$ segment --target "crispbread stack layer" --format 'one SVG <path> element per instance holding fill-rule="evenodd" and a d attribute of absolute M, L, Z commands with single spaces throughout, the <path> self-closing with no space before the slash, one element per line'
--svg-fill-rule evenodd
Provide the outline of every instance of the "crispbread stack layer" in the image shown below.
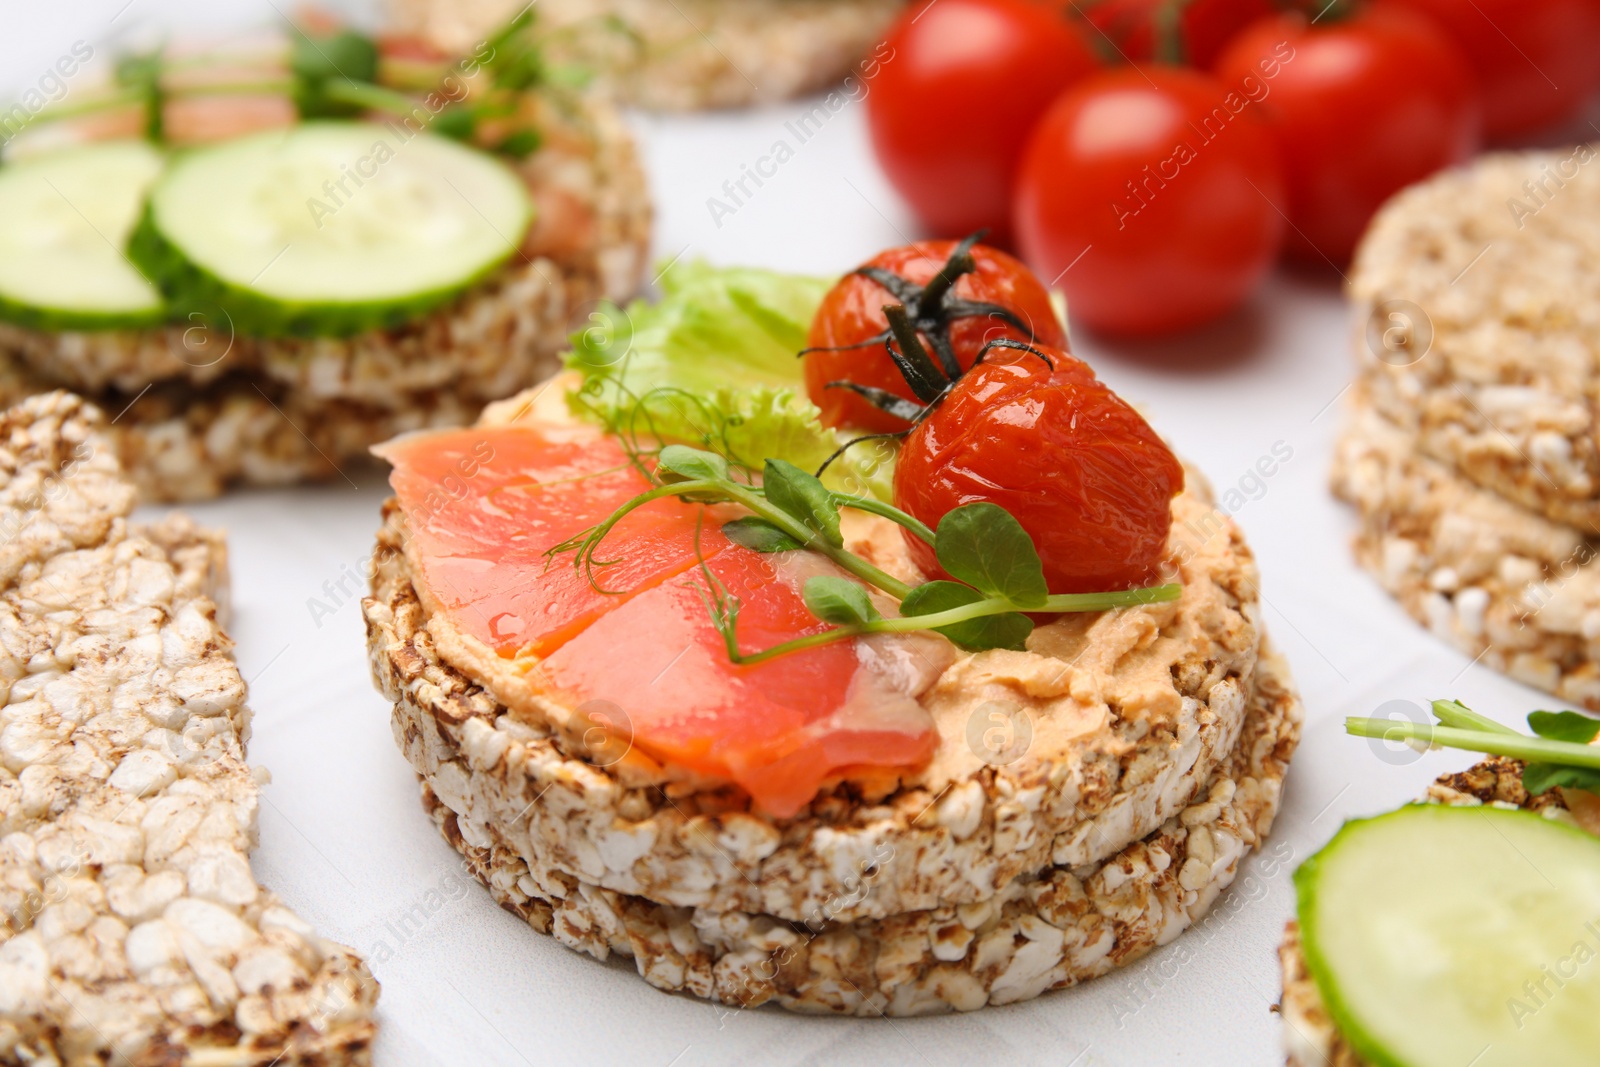
<path fill-rule="evenodd" d="M 10 403 L 37 392 L 68 387 L 89 396 L 115 419 L 112 430 L 125 467 L 147 501 L 212 497 L 231 483 L 270 485 L 337 478 L 344 465 L 364 463 L 368 447 L 406 430 L 468 423 L 484 403 L 517 392 L 555 370 L 570 328 L 604 299 L 623 300 L 639 287 L 648 246 L 651 208 L 632 139 L 612 108 L 592 98 L 580 98 L 574 115 L 549 106 L 541 120 L 544 145 L 522 164 L 538 210 L 533 230 L 507 268 L 457 301 L 400 329 L 340 338 L 262 340 L 233 335 L 226 322 L 186 322 L 160 329 L 84 333 L 36 331 L 0 322 L 0 402 Z"/>
<path fill-rule="evenodd" d="M 1420 453 L 1412 436 L 1368 406 L 1364 387 L 1356 387 L 1348 426 L 1336 449 L 1333 476 L 1334 492 L 1356 505 L 1361 517 L 1355 542 L 1356 558 L 1428 629 L 1477 661 L 1568 701 L 1600 711 L 1600 567 L 1593 542 L 1573 527 L 1561 525 L 1476 485 L 1449 466 Z"/>
<path fill-rule="evenodd" d="M 1297 921 L 1288 923 L 1279 952 L 1282 974 L 1283 990 L 1279 1011 L 1284 1023 L 1283 1034 L 1287 1067 L 1367 1067 L 1367 1062 L 1354 1051 L 1334 1024 L 1306 963 Z M 1552 791 L 1533 798 L 1521 785 L 1522 762 L 1493 756 L 1463 772 L 1446 774 L 1435 781 L 1422 799 L 1427 803 L 1461 806 L 1490 805 L 1541 812 L 1548 817 L 1570 819 L 1557 792 Z"/>
<path fill-rule="evenodd" d="M 1173 607 L 1083 618 L 1063 649 L 1049 692 L 1078 692 L 1093 707 L 1102 679 L 1088 666 L 1164 640 L 1185 650 L 1171 669 L 1172 699 L 1108 709 L 1108 726 L 1057 751 L 937 782 L 910 773 L 885 796 L 840 781 L 791 819 L 761 816 L 737 790 L 632 780 L 576 751 L 572 737 L 497 700 L 492 682 L 470 676 L 451 658 L 449 619 L 431 616 L 415 585 L 399 508 L 388 504 L 374 559 L 373 595 L 364 603 L 374 680 L 394 703 L 395 740 L 423 781 L 425 806 L 499 900 L 538 928 L 596 956 L 629 953 L 650 982 L 739 1005 L 774 1001 L 799 1010 L 910 1014 L 1018 1000 L 1101 973 L 1164 942 L 1201 914 L 1270 825 L 1285 765 L 1298 735 L 1299 711 L 1281 662 L 1261 650 L 1254 563 L 1232 525 L 1210 507 L 1197 477 L 1175 506 L 1175 531 L 1205 530 L 1214 547 L 1180 563 L 1186 598 Z M 509 401 L 486 412 L 485 421 L 501 421 L 530 406 Z M 1011 678 L 1008 653 L 992 653 L 983 670 Z"/>
<path fill-rule="evenodd" d="M 652 109 L 679 110 L 731 107 L 774 101 L 807 93 L 843 79 L 871 55 L 906 0 L 541 0 L 534 10 L 548 30 L 553 54 L 599 68 L 605 84 L 629 101 Z M 515 0 L 390 0 L 396 25 L 426 37 L 449 51 L 470 51 L 497 25 L 524 6 Z M 563 56 L 563 41 L 578 54 Z"/>
<path fill-rule="evenodd" d="M 1592 565 L 1600 508 L 1600 166 L 1594 146 L 1556 152 L 1491 155 L 1468 168 L 1444 174 L 1402 193 L 1381 211 L 1357 256 L 1350 290 L 1357 303 L 1359 375 L 1349 397 L 1347 421 L 1336 451 L 1332 488 L 1359 510 L 1356 558 L 1428 629 L 1493 668 L 1575 703 L 1600 711 L 1600 574 Z M 1406 337 L 1411 346 L 1388 351 L 1376 340 L 1385 335 Z"/>
<path fill-rule="evenodd" d="M 76 397 L 58 392 L 34 397 L 0 417 L 0 675 L 6 692 L 0 726 L 0 1061 L 11 1063 L 213 1064 L 217 1067 L 368 1063 L 378 986 L 354 951 L 324 939 L 255 881 L 246 858 L 255 841 L 258 784 L 244 757 L 250 710 L 215 604 L 226 583 L 224 542 L 178 515 L 146 529 L 128 523 L 136 491 L 122 475 L 99 414 Z"/>
<path fill-rule="evenodd" d="M 1600 146 L 1584 145 L 1558 151 L 1491 155 L 1406 190 L 1381 210 L 1356 256 L 1350 287 L 1363 329 L 1357 345 L 1372 407 L 1416 437 L 1418 450 L 1451 466 L 1469 480 L 1556 522 L 1600 533 Z M 1385 329 L 1409 327 L 1432 343 L 1418 360 L 1412 350 L 1380 359 L 1384 345 L 1372 343 Z M 1367 329 L 1374 308 L 1380 320 Z"/>

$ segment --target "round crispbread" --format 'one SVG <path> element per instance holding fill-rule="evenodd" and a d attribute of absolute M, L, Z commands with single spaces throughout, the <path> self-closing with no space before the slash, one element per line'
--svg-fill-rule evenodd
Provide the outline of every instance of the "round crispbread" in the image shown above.
<path fill-rule="evenodd" d="M 1448 465 L 1472 482 L 1554 521 L 1600 534 L 1600 146 L 1583 145 L 1555 151 L 1490 155 L 1405 190 L 1381 209 L 1357 253 L 1349 286 L 1359 314 L 1356 344 L 1371 406 L 1414 436 L 1420 451 Z"/>
<path fill-rule="evenodd" d="M 593 758 L 551 708 L 525 706 L 526 663 L 510 667 L 444 616 L 432 615 L 415 585 L 402 515 L 391 501 L 373 558 L 373 595 L 365 602 L 369 655 L 380 688 L 396 705 L 396 735 L 408 759 L 461 818 L 469 839 L 482 844 L 495 834 L 534 864 L 610 889 L 677 906 L 749 911 L 801 922 L 821 909 L 850 920 L 989 900 L 1014 881 L 1053 865 L 1076 867 L 1102 861 L 1183 809 L 1235 745 L 1251 690 L 1260 643 L 1258 581 L 1253 558 L 1236 528 L 1193 481 L 1174 503 L 1173 565 L 1185 591 L 1179 601 L 1094 615 L 1070 615 L 1036 630 L 1029 653 L 998 651 L 956 656 L 923 698 L 936 703 L 953 688 L 957 702 L 935 713 L 941 740 L 930 766 L 885 783 L 837 782 L 792 819 L 768 819 L 735 788 L 699 788 L 641 775 L 626 761 Z M 983 711 L 1002 698 L 1023 712 L 1033 741 L 1001 762 L 974 742 L 991 723 Z M 510 400 L 487 411 L 489 422 L 529 415 L 534 405 Z M 851 900 L 863 868 L 876 869 L 872 896 Z M 456 750 L 472 754 L 466 764 L 451 763 Z"/>
<path fill-rule="evenodd" d="M 180 323 L 162 329 L 83 332 L 38 331 L 0 322 L 0 385 L 8 401 L 55 388 L 75 389 L 112 414 L 127 470 L 149 499 L 191 499 L 214 495 L 234 481 L 255 486 L 335 478 L 346 463 L 364 461 L 368 446 L 409 429 L 467 423 L 484 403 L 516 392 L 552 373 L 568 343 L 568 331 L 603 299 L 624 300 L 640 285 L 648 246 L 651 211 L 634 143 L 614 111 L 599 100 L 581 98 L 573 115 L 552 114 L 545 145 L 522 164 L 547 216 L 570 211 L 567 233 L 541 238 L 538 221 L 527 245 L 508 266 L 458 301 L 399 329 L 339 338 L 261 340 L 232 335 L 225 322 Z"/>

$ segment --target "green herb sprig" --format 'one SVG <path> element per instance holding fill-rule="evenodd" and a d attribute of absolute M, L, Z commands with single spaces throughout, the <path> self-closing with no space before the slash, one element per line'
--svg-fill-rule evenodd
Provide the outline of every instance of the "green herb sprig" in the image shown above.
<path fill-rule="evenodd" d="M 623 505 L 600 524 L 549 550 L 550 557 L 574 551 L 574 566 L 584 569 L 593 587 L 605 593 L 596 571 L 617 562 L 597 557 L 605 538 L 626 515 L 652 501 L 672 497 L 699 504 L 737 504 L 751 513 L 723 522 L 722 531 L 730 540 L 758 553 L 811 550 L 827 557 L 856 580 L 836 575 L 813 576 L 804 583 L 802 596 L 812 615 L 834 627 L 755 652 L 743 652 L 736 634 L 740 603 L 701 560 L 702 594 L 733 663 L 747 664 L 865 634 L 934 631 L 966 650 L 1024 649 L 1034 624 L 1026 613 L 1100 611 L 1176 600 L 1183 587 L 1171 584 L 1114 592 L 1050 595 L 1039 555 L 1029 535 L 1009 512 L 989 502 L 962 506 L 945 515 L 935 530 L 885 501 L 829 490 L 816 476 L 782 460 L 767 459 L 760 483 L 736 480 L 726 458 L 714 452 L 672 444 L 658 451 L 653 476 L 660 484 Z M 933 547 L 942 568 L 952 578 L 911 586 L 845 548 L 839 514 L 844 507 L 890 519 Z M 885 617 L 875 602 L 871 590 L 898 603 L 899 617 Z"/>
<path fill-rule="evenodd" d="M 1523 786 L 1533 796 L 1560 786 L 1600 793 L 1600 748 L 1591 744 L 1600 733 L 1600 719 L 1574 712 L 1532 711 L 1527 718 L 1532 737 L 1473 712 L 1456 700 L 1434 700 L 1431 711 L 1439 724 L 1401 722 L 1387 719 L 1353 717 L 1346 720 L 1346 731 L 1356 736 L 1452 748 L 1524 760 Z"/>

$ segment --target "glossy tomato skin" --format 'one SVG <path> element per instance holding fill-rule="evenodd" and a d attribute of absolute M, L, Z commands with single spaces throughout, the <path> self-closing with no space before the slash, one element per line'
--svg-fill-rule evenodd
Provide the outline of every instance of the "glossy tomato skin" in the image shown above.
<path fill-rule="evenodd" d="M 1181 58 L 1183 64 L 1208 70 L 1232 37 L 1250 23 L 1274 11 L 1272 0 L 1193 0 L 1182 7 L 1178 15 L 1176 45 L 1182 57 L 1166 56 L 1162 38 L 1167 10 L 1172 7 L 1172 0 L 1102 0 L 1082 8 L 1083 17 L 1115 45 L 1122 58 L 1135 62 Z M 1077 9 L 1076 0 L 1066 0 L 1068 9 Z"/>
<path fill-rule="evenodd" d="M 1395 0 L 1379 0 L 1383 4 L 1417 11 L 1433 19 L 1461 50 L 1477 76 L 1483 101 L 1484 134 L 1491 139 L 1504 139 L 1535 131 L 1575 116 L 1600 83 L 1600 4 L 1592 0 Z"/>
<path fill-rule="evenodd" d="M 1073 20 L 1033 0 L 921 0 L 908 6 L 885 40 L 892 51 L 873 80 L 865 103 L 872 145 L 889 179 L 930 232 L 957 238 L 987 226 L 995 243 L 1008 244 L 1010 194 L 1017 160 L 1034 122 L 1065 87 L 1099 67 L 1100 61 Z"/>
<path fill-rule="evenodd" d="M 1219 316 L 1244 301 L 1270 267 L 1283 241 L 1283 219 L 1273 204 L 1283 197 L 1278 151 L 1269 132 L 1251 112 L 1256 106 L 1202 73 L 1167 67 L 1134 67 L 1099 73 L 1068 90 L 1042 119 L 1025 152 L 1015 199 L 1015 223 L 1023 258 L 1050 284 L 1066 291 L 1070 321 L 1110 333 L 1148 336 L 1183 329 Z"/>
<path fill-rule="evenodd" d="M 1042 560 L 1051 593 L 1110 591 L 1145 585 L 1159 576 L 1171 525 L 1171 500 L 1184 486 L 1183 467 L 1142 417 L 1100 381 L 1086 364 L 1059 350 L 1040 348 L 1054 368 L 1032 354 L 995 352 L 967 375 L 905 442 L 894 476 L 895 505 L 934 527 L 949 510 L 968 503 L 992 502 L 1008 510 L 1032 536 Z M 942 574 L 932 549 L 907 531 L 906 542 L 918 567 L 930 576 Z"/>
<path fill-rule="evenodd" d="M 1468 159 L 1478 149 L 1480 122 L 1474 79 L 1459 51 L 1425 17 L 1390 7 L 1362 7 L 1349 17 L 1311 25 L 1303 14 L 1293 13 L 1261 20 L 1243 32 L 1217 62 L 1217 76 L 1232 86 L 1255 76 L 1268 91 L 1259 106 L 1282 146 L 1288 189 L 1287 211 L 1293 224 L 1286 247 L 1293 257 L 1308 262 L 1346 264 L 1373 214 L 1392 194 L 1440 169 Z M 1259 64 L 1275 55 L 1280 61 L 1277 76 L 1262 81 Z"/>
<path fill-rule="evenodd" d="M 979 244 L 972 249 L 976 270 L 959 278 L 953 290 L 957 298 L 1004 306 L 1031 327 L 1032 338 L 1002 321 L 985 317 L 958 319 L 951 326 L 952 346 L 963 368 L 970 367 L 986 342 L 1002 336 L 1065 348 L 1067 339 L 1044 286 L 1018 259 L 998 250 Z M 881 343 L 837 351 L 814 351 L 805 355 L 804 370 L 808 394 L 821 411 L 821 420 L 827 427 L 852 427 L 871 432 L 891 433 L 906 428 L 907 422 L 884 412 L 847 390 L 826 388 L 830 382 L 844 380 L 883 389 L 910 400 L 914 395 Z M 808 348 L 835 348 L 857 344 L 883 332 L 888 326 L 882 308 L 897 301 L 877 282 L 853 273 L 844 277 L 825 297 L 809 329 Z M 940 240 L 918 242 L 883 252 L 864 265 L 884 268 L 920 286 L 932 279 L 945 264 L 957 242 Z"/>

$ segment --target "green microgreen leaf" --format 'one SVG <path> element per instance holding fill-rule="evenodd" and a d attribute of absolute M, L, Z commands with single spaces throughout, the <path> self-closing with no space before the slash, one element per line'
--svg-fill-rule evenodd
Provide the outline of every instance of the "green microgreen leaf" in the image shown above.
<path fill-rule="evenodd" d="M 808 579 L 803 586 L 803 597 L 808 609 L 820 620 L 838 625 L 855 625 L 873 622 L 882 617 L 863 586 L 841 577 L 828 575 L 818 575 Z"/>
<path fill-rule="evenodd" d="M 729 473 L 728 463 L 723 457 L 713 452 L 697 449 L 682 445 L 667 445 L 658 455 L 658 476 L 665 485 L 680 481 L 705 480 L 726 480 Z"/>
<path fill-rule="evenodd" d="M 1041 560 L 1030 537 L 1017 520 L 1003 508 L 991 503 L 977 503 L 956 508 L 945 515 L 937 526 L 935 548 L 939 563 L 949 575 L 987 595 L 1005 599 L 1019 608 L 1038 609 L 1043 607 L 1049 594 L 1043 573 Z"/>
<path fill-rule="evenodd" d="M 494 146 L 496 152 L 519 160 L 524 159 L 537 150 L 542 144 L 542 137 L 539 131 L 532 129 L 521 129 L 510 134 Z"/>
<path fill-rule="evenodd" d="M 982 651 L 990 649 L 1026 650 L 1026 640 L 1033 630 L 1033 622 L 1021 613 L 1008 612 L 978 618 L 934 629 L 963 649 L 969 651 Z M 988 598 L 971 587 L 948 581 L 934 581 L 914 588 L 901 603 L 901 616 L 910 617 L 933 614 L 978 603 Z"/>
<path fill-rule="evenodd" d="M 331 34 L 314 36 L 296 27 L 290 51 L 290 68 L 296 82 L 295 101 L 302 117 L 344 116 L 359 113 L 361 106 L 331 99 L 325 88 L 331 82 L 376 83 L 378 67 L 378 48 L 371 38 L 351 29 L 343 29 Z"/>
<path fill-rule="evenodd" d="M 477 128 L 477 116 L 471 108 L 457 104 L 451 104 L 442 109 L 434 118 L 430 128 L 434 134 L 460 141 L 467 141 L 473 137 Z"/>
<path fill-rule="evenodd" d="M 722 533 L 731 541 L 753 551 L 767 553 L 798 550 L 804 547 L 801 543 L 768 521 L 757 516 L 748 516 L 723 523 Z"/>
<path fill-rule="evenodd" d="M 1570 711 L 1559 712 L 1535 711 L 1528 715 L 1527 720 L 1530 728 L 1535 735 L 1548 739 L 1583 744 L 1590 744 L 1600 732 L 1600 719 Z"/>
<path fill-rule="evenodd" d="M 1600 794 L 1600 770 L 1540 762 L 1530 762 L 1525 765 L 1522 779 L 1524 787 L 1530 795 L 1539 795 L 1557 786 L 1581 789 Z"/>
<path fill-rule="evenodd" d="M 836 548 L 843 546 L 838 507 L 829 491 L 817 477 L 783 460 L 769 458 L 764 465 L 763 486 L 767 501 L 819 535 L 824 542 Z"/>

